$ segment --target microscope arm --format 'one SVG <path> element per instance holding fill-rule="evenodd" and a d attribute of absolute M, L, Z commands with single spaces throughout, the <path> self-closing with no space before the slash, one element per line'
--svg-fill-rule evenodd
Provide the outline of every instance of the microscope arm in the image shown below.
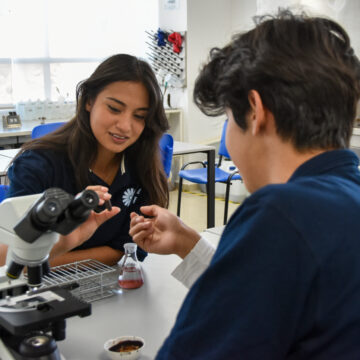
<path fill-rule="evenodd" d="M 24 266 L 28 266 L 29 274 L 31 269 L 38 269 L 47 261 L 50 251 L 59 238 L 59 234 L 67 235 L 86 220 L 92 211 L 98 204 L 99 199 L 96 193 L 90 190 L 85 190 L 74 198 L 73 196 L 58 188 L 51 188 L 40 194 L 5 199 L 0 205 L 0 241 L 8 245 L 7 262 L 8 268 L 7 275 L 11 278 L 17 278 L 20 274 Z M 38 275 L 34 281 L 41 282 L 41 270 L 36 270 Z M 29 286 L 37 286 L 40 284 L 33 284 L 29 278 Z"/>
<path fill-rule="evenodd" d="M 15 233 L 13 228 L 15 227 L 19 220 L 32 204 L 42 196 L 40 194 L 6 199 L 0 204 L 0 239 L 1 243 L 8 245 L 8 258 L 9 256 L 9 251 L 15 251 L 15 257 L 23 259 L 24 265 L 32 264 L 34 262 L 40 262 L 46 259 L 51 248 L 58 239 L 59 235 L 55 233 L 45 232 L 32 243 L 27 242 L 22 239 Z"/>

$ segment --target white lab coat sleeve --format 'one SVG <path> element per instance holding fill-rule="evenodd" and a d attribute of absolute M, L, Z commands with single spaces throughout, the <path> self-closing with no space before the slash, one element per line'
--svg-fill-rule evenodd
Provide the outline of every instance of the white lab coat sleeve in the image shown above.
<path fill-rule="evenodd" d="M 171 274 L 184 285 L 189 289 L 193 284 L 206 269 L 210 263 L 211 260 L 215 252 L 215 247 L 208 241 L 204 238 L 202 236 L 195 246 L 191 251 L 175 269 Z"/>

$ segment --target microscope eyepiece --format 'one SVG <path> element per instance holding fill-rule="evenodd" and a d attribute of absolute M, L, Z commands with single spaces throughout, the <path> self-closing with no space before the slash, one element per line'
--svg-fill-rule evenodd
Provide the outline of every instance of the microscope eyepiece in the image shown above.
<path fill-rule="evenodd" d="M 28 211 L 19 221 L 14 227 L 14 231 L 20 238 L 29 243 L 33 243 L 37 239 L 44 233 L 53 229 L 62 217 L 63 213 L 73 198 L 73 196 L 58 188 L 50 188 L 43 193 L 41 197 Z"/>
<path fill-rule="evenodd" d="M 76 218 L 80 219 L 84 217 L 88 217 L 90 211 L 96 207 L 99 201 L 98 195 L 94 191 L 90 190 L 84 190 L 74 198 L 74 200 L 70 203 L 69 208 L 70 215 Z"/>
<path fill-rule="evenodd" d="M 94 202 L 99 200 L 97 194 L 92 191 L 90 192 L 89 190 L 85 190 L 83 193 L 84 200 L 92 209 L 93 207 Z"/>
<path fill-rule="evenodd" d="M 99 200 L 97 193 L 92 190 L 85 190 L 80 193 L 68 204 L 67 208 L 64 212 L 64 214 L 58 222 L 52 229 L 62 235 L 67 235 L 82 223 L 88 218 L 92 210 L 96 208 L 98 204 Z"/>
<path fill-rule="evenodd" d="M 63 210 L 59 202 L 56 198 L 46 198 L 38 204 L 33 210 L 32 215 L 32 219 L 37 226 L 42 227 L 47 227 L 53 224 L 57 221 L 58 216 L 60 215 Z"/>

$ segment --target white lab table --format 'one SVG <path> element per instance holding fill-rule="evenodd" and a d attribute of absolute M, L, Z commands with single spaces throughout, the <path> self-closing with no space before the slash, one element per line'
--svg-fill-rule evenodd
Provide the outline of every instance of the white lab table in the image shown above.
<path fill-rule="evenodd" d="M 83 318 L 75 317 L 67 319 L 66 340 L 57 343 L 63 356 L 68 360 L 82 360 L 86 359 L 97 360 L 103 360 L 108 359 L 102 345 L 109 339 L 125 335 L 135 335 L 144 338 L 146 344 L 143 350 L 143 354 L 140 359 L 153 359 L 173 326 L 180 307 L 188 291 L 182 284 L 172 277 L 171 273 L 182 260 L 175 255 L 161 255 L 149 254 L 142 264 L 144 279 L 144 285 L 139 289 L 120 291 L 114 296 L 92 303 L 92 315 Z M 219 237 L 212 233 L 205 232 L 201 234 L 210 241 L 217 245 Z"/>
<path fill-rule="evenodd" d="M 7 171 L 8 166 L 13 158 L 15 157 L 19 150 L 20 149 L 7 149 L 3 150 L 0 150 L 0 176 L 5 176 Z"/>
<path fill-rule="evenodd" d="M 41 120 L 33 120 L 31 121 L 22 121 L 21 127 L 15 128 L 4 128 L 1 120 L 0 123 L 0 145 L 9 145 L 18 146 L 27 141 L 31 139 L 31 135 L 32 129 L 36 126 L 41 124 Z M 57 120 L 51 121 L 47 120 L 46 123 L 56 122 L 62 120 Z"/>
<path fill-rule="evenodd" d="M 10 158 L 11 159 L 15 157 L 19 151 L 20 149 L 18 148 L 14 148 L 16 149 L 6 149 L 0 150 L 0 157 Z"/>
<path fill-rule="evenodd" d="M 11 128 L 4 128 L 2 122 L 0 122 L 0 138 L 11 137 L 29 136 L 30 135 L 33 128 L 41 123 L 40 121 L 26 121 L 22 122 L 21 127 Z"/>
<path fill-rule="evenodd" d="M 29 120 L 27 121 L 22 121 L 21 127 L 11 128 L 5 128 L 4 129 L 3 124 L 0 120 L 0 138 L 11 137 L 30 136 L 33 128 L 38 125 L 42 124 L 41 120 Z M 57 119 L 55 120 L 47 120 L 46 123 L 50 123 L 62 121 L 67 121 L 65 120 Z"/>
<path fill-rule="evenodd" d="M 0 156 L 0 176 L 5 176 L 6 174 L 7 169 L 10 162 L 11 162 L 12 158 L 7 157 L 3 156 Z"/>

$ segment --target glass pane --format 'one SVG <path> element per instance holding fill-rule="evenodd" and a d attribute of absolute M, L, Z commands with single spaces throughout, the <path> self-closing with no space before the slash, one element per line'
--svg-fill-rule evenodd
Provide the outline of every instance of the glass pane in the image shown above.
<path fill-rule="evenodd" d="M 54 2 L 49 9 L 48 33 L 49 41 L 49 52 L 51 57 L 88 57 L 103 58 L 118 53 L 129 53 L 140 56 L 145 56 L 145 29 L 152 29 L 156 30 L 158 26 L 158 0 L 102 0 L 101 4 L 85 0 L 64 0 L 60 2 Z"/>
<path fill-rule="evenodd" d="M 44 83 L 44 77 L 43 64 L 18 64 L 14 63 L 12 68 L 13 72 L 13 87 L 14 101 L 19 102 L 17 101 L 39 100 L 37 99 L 44 100 L 45 98 Z"/>
<path fill-rule="evenodd" d="M 66 101 L 74 101 L 76 97 L 76 86 L 80 81 L 84 80 L 90 76 L 95 69 L 99 63 L 97 62 L 91 62 L 89 63 L 56 63 L 50 64 L 51 90 L 51 101 L 57 101 L 61 97 Z"/>
<path fill-rule="evenodd" d="M 117 53 L 128 53 L 145 58 L 146 48 L 145 43 L 146 37 L 145 30 L 156 30 L 158 26 L 158 0 L 102 0 L 101 3 L 85 0 L 64 0 L 60 1 L 50 0 L 0 0 L 0 34 L 4 34 L 0 48 L 0 81 L 0 105 L 10 102 L 43 100 L 46 96 L 54 100 L 58 100 L 59 92 L 64 98 L 74 99 L 76 84 L 90 75 L 98 63 L 87 63 L 86 58 L 101 59 Z M 83 63 L 51 63 L 59 58 L 70 59 L 85 59 Z M 11 58 L 12 66 L 6 64 Z"/>
<path fill-rule="evenodd" d="M 12 86 L 11 69 L 11 65 L 10 63 L 8 64 L 0 64 L 0 104 L 11 104 L 13 100 L 12 97 Z"/>
<path fill-rule="evenodd" d="M 0 57 L 27 58 L 37 57 L 42 57 L 46 56 L 46 48 L 45 44 L 46 34 L 46 20 L 44 4 L 44 0 L 14 0 L 9 2 L 5 2 L 6 6 L 1 6 L 0 19 L 1 23 L 0 28 L 2 36 L 2 40 L 0 53 Z"/>
<path fill-rule="evenodd" d="M 6 34 L 6 36 L 1 36 L 0 58 L 11 58 L 12 50 L 12 38 L 10 29 L 12 28 L 10 0 L 2 0 L 0 8 L 0 34 Z"/>

